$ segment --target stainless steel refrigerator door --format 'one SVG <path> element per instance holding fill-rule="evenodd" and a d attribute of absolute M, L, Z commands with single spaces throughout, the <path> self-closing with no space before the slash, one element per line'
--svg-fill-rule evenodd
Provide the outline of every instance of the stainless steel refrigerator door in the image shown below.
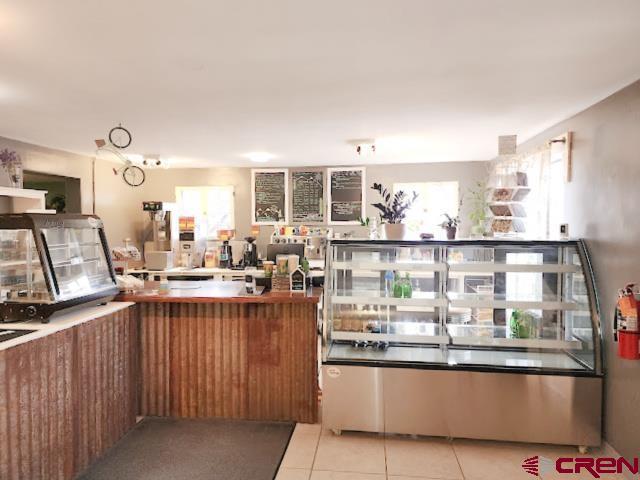
<path fill-rule="evenodd" d="M 382 378 L 383 374 L 382 369 L 374 367 L 358 367 L 323 365 L 322 374 L 323 395 L 322 400 L 322 420 L 325 427 L 335 430 L 348 430 L 374 432 L 384 432 Z"/>

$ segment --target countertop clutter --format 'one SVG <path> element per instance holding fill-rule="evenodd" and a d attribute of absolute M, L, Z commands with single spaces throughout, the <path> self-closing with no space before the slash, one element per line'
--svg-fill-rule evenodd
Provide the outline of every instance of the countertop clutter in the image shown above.
<path fill-rule="evenodd" d="M 323 291 L 319 288 L 309 289 L 305 292 L 266 292 L 256 295 L 246 294 L 244 283 L 238 282 L 208 281 L 169 281 L 169 292 L 163 293 L 159 290 L 160 282 L 147 281 L 143 290 L 122 293 L 117 296 L 117 300 L 125 302 L 201 303 L 319 303 Z"/>

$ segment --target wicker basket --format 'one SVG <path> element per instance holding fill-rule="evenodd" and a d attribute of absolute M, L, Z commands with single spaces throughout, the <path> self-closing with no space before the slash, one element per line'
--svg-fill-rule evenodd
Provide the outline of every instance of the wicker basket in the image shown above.
<path fill-rule="evenodd" d="M 276 274 L 274 271 L 271 281 L 271 291 L 278 292 L 290 291 L 290 279 L 288 275 Z"/>

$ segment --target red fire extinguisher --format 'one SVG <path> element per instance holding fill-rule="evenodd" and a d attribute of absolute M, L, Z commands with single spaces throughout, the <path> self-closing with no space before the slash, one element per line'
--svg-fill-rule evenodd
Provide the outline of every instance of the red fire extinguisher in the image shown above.
<path fill-rule="evenodd" d="M 618 356 L 625 359 L 634 360 L 640 359 L 640 333 L 639 316 L 640 304 L 633 290 L 634 284 L 628 284 L 618 292 L 618 299 L 613 326 L 614 330 L 614 340 L 618 342 Z"/>

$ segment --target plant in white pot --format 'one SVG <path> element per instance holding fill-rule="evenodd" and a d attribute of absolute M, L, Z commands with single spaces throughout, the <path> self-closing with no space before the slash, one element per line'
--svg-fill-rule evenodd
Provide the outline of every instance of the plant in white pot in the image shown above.
<path fill-rule="evenodd" d="M 391 240 L 402 240 L 405 235 L 405 224 L 402 223 L 406 216 L 407 211 L 419 196 L 415 191 L 410 197 L 406 192 L 400 190 L 394 194 L 386 189 L 382 184 L 374 183 L 371 188 L 379 193 L 382 198 L 382 202 L 372 204 L 372 206 L 380 211 L 380 217 L 384 230 L 386 239 Z"/>

